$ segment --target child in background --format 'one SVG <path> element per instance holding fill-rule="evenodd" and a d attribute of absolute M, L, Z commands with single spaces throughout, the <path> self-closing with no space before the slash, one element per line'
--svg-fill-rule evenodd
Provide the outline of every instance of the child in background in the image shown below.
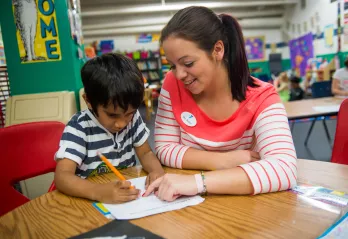
<path fill-rule="evenodd" d="M 76 113 L 68 123 L 63 133 L 56 156 L 57 164 L 55 176 L 55 183 L 58 190 L 68 195 L 85 198 L 106 203 L 121 203 L 139 198 L 139 190 L 130 188 L 130 182 L 126 181 L 113 182 L 102 184 L 96 184 L 84 179 L 91 176 L 112 172 L 101 160 L 97 154 L 99 152 L 106 156 L 113 165 L 119 168 L 136 166 L 136 154 L 145 171 L 149 173 L 146 181 L 147 185 L 165 174 L 160 162 L 153 153 L 148 143 L 149 131 L 143 121 L 137 109 L 143 101 L 144 91 L 143 77 L 135 62 L 125 56 L 118 54 L 106 54 L 89 60 L 82 68 L 81 75 L 85 92 L 84 98 L 88 106 L 87 110 Z"/>
<path fill-rule="evenodd" d="M 275 86 L 278 93 L 282 101 L 285 102 L 289 101 L 290 96 L 289 91 L 289 80 L 286 72 L 282 72 L 279 76 L 277 82 Z"/>
<path fill-rule="evenodd" d="M 302 88 L 300 87 L 300 83 L 301 79 L 295 76 L 292 76 L 290 80 L 291 84 L 290 97 L 289 101 L 291 101 L 302 100 L 304 97 L 304 92 Z"/>

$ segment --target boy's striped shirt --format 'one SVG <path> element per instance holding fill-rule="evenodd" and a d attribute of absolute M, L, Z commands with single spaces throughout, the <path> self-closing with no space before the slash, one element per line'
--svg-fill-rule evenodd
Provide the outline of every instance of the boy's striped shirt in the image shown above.
<path fill-rule="evenodd" d="M 103 127 L 89 109 L 75 114 L 68 123 L 63 133 L 59 146 L 60 147 L 55 156 L 55 160 L 66 158 L 71 160 L 77 163 L 76 175 L 85 178 L 89 176 L 105 172 L 109 172 L 97 155 L 98 151 L 108 158 L 114 166 L 118 166 L 119 168 L 135 166 L 136 162 L 134 147 L 139 147 L 146 141 L 149 135 L 149 131 L 137 110 L 135 114 L 127 126 L 119 132 L 115 134 L 111 133 Z"/>

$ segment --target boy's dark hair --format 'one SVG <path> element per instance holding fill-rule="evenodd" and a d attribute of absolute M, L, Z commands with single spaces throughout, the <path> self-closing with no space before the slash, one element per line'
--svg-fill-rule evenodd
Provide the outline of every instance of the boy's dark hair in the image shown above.
<path fill-rule="evenodd" d="M 178 37 L 196 43 L 198 47 L 206 52 L 210 56 L 214 48 L 216 42 L 220 40 L 223 42 L 225 48 L 224 61 L 229 73 L 229 79 L 231 82 L 231 90 L 233 98 L 240 102 L 246 99 L 247 86 L 256 87 L 258 86 L 250 75 L 245 49 L 244 39 L 241 28 L 236 19 L 229 15 L 223 14 L 217 15 L 211 10 L 205 7 L 191 6 L 178 11 L 168 23 L 162 31 L 160 40 L 162 43 L 170 36 Z"/>
<path fill-rule="evenodd" d="M 296 76 L 292 76 L 290 79 L 291 82 L 294 83 L 298 83 L 298 85 L 301 81 L 301 79 L 300 78 Z"/>
<path fill-rule="evenodd" d="M 144 89 L 143 77 L 135 62 L 127 57 L 120 54 L 112 53 L 106 54 L 94 58 L 88 61 L 81 69 L 81 75 L 85 93 L 87 98 L 92 106 L 94 113 L 97 114 L 97 106 L 101 105 L 105 107 L 111 103 L 116 107 L 120 107 L 126 111 L 130 105 L 135 109 L 137 109 L 143 101 Z"/>

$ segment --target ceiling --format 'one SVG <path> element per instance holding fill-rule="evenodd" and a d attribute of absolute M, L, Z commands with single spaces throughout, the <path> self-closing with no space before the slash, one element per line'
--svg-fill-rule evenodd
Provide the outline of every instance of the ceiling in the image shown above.
<path fill-rule="evenodd" d="M 173 15 L 178 10 L 188 6 L 195 5 L 205 6 L 211 8 L 217 13 L 228 13 L 238 18 L 243 29 L 281 29 L 284 22 L 283 18 L 285 10 L 287 6 L 296 4 L 299 0 L 259 0 L 227 1 L 225 0 L 211 1 L 154 0 L 81 0 L 83 34 L 86 42 L 90 42 L 95 39 L 106 38 L 113 38 L 120 35 L 125 35 L 143 33 L 151 33 L 160 32 L 161 30 Z"/>

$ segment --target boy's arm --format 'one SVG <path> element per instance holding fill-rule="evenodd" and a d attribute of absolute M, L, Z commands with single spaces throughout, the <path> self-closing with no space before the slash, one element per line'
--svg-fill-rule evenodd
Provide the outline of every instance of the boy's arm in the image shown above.
<path fill-rule="evenodd" d="M 149 145 L 147 139 L 141 146 L 137 147 L 135 147 L 135 151 L 139 159 L 141 164 L 145 171 L 149 173 L 149 175 L 147 178 L 146 183 L 146 187 L 148 186 L 147 185 L 161 176 L 165 173 L 161 165 L 159 160 L 152 151 Z"/>
<path fill-rule="evenodd" d="M 97 184 L 81 178 L 75 175 L 76 163 L 69 159 L 65 158 L 57 161 L 55 176 L 55 184 L 57 189 L 63 193 L 72 196 L 84 198 L 105 203 L 120 203 L 136 199 L 139 194 L 139 190 L 135 189 L 130 189 L 130 182 L 126 181 L 121 181 L 104 184 Z"/>
<path fill-rule="evenodd" d="M 55 173 L 55 184 L 57 189 L 62 192 L 69 195 L 73 196 L 86 198 L 92 200 L 97 200 L 96 190 L 97 191 L 96 184 L 83 179 L 75 175 L 76 168 L 77 164 L 73 161 L 65 158 L 66 159 L 58 160 Z"/>

